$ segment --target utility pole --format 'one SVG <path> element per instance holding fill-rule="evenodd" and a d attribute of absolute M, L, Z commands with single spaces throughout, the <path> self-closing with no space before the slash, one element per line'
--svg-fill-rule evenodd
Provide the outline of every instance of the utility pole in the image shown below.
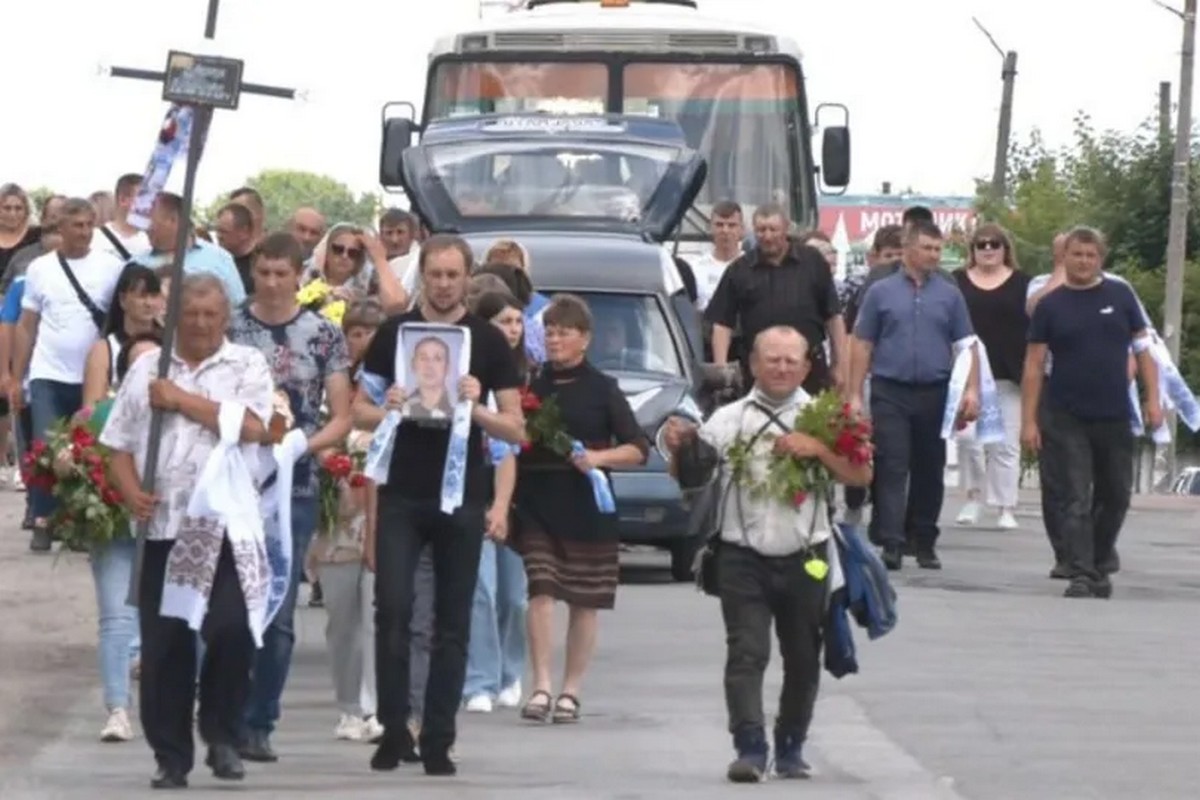
<path fill-rule="evenodd" d="M 1004 51 L 998 44 L 992 35 L 977 18 L 972 17 L 973 22 L 986 37 L 1003 60 L 1002 74 L 1003 88 L 997 131 L 996 147 L 991 187 L 991 196 L 996 203 L 1003 203 L 1006 197 L 1007 162 L 1010 145 L 1014 86 L 1017 72 L 1017 53 L 1013 51 Z"/>
<path fill-rule="evenodd" d="M 1179 363 L 1181 339 L 1182 305 L 1187 238 L 1187 219 L 1189 211 L 1189 174 L 1191 151 L 1192 103 L 1197 0 L 1185 0 L 1184 12 L 1180 12 L 1155 0 L 1183 20 L 1183 27 L 1177 124 L 1175 134 L 1168 241 L 1166 257 L 1166 286 L 1164 308 L 1164 336 L 1166 345 L 1173 361 Z M 1167 466 L 1169 478 L 1173 479 L 1176 472 L 1176 415 L 1172 413 L 1169 420 L 1171 440 L 1167 448 Z"/>
<path fill-rule="evenodd" d="M 181 310 L 183 265 L 192 228 L 191 222 L 196 174 L 206 136 L 215 107 L 236 110 L 242 92 L 294 100 L 295 89 L 249 84 L 242 82 L 243 62 L 233 59 L 171 51 L 168 55 L 167 68 L 161 72 L 119 67 L 110 69 L 111 76 L 159 82 L 163 85 L 163 99 L 195 109 L 189 139 L 178 235 L 170 271 L 171 279 L 157 373 L 158 378 L 167 377 Z M 153 495 L 164 420 L 163 412 L 155 408 L 149 421 L 149 437 L 142 484 L 142 490 Z M 148 535 L 148 522 L 138 526 L 136 554 L 129 587 L 129 604 L 136 606 L 146 539 Z M 220 0 L 207 0 L 204 38 L 211 41 L 215 36 Z"/>
<path fill-rule="evenodd" d="M 1171 135 L 1171 83 L 1167 81 L 1159 83 L 1159 128 L 1160 140 L 1165 143 L 1170 141 Z"/>

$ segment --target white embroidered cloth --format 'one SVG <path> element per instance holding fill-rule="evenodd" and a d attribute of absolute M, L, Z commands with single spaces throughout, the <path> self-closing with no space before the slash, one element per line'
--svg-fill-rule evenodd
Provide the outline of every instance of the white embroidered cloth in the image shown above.
<path fill-rule="evenodd" d="M 261 648 L 266 622 L 271 575 L 262 519 L 259 515 L 258 497 L 253 478 L 240 444 L 241 429 L 246 411 L 244 406 L 233 402 L 221 404 L 219 415 L 220 440 L 210 454 L 193 492 L 168 559 L 160 610 L 162 616 L 184 619 L 192 630 L 199 630 L 206 614 L 223 540 L 228 537 L 247 610 L 249 627 L 256 646 Z"/>
<path fill-rule="evenodd" d="M 998 391 L 985 346 L 977 336 L 971 336 L 954 343 L 956 354 L 948 389 L 941 434 L 943 439 L 948 439 L 955 434 L 955 424 L 970 371 L 972 346 L 974 346 L 978 357 L 980 382 L 979 415 L 972 428 L 972 437 L 984 445 L 1005 441 L 1005 423 L 1001 411 Z M 1017 424 L 1014 420 L 1007 424 Z"/>

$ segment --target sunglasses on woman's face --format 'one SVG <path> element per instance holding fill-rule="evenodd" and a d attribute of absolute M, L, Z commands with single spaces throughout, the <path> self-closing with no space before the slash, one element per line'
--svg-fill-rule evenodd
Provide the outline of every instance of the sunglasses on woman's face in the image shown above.
<path fill-rule="evenodd" d="M 344 256 L 351 259 L 357 259 L 362 255 L 363 250 L 359 248 L 337 244 L 331 244 L 330 251 L 335 255 L 340 256 Z"/>
<path fill-rule="evenodd" d="M 988 251 L 989 250 L 999 250 L 1004 248 L 1004 243 L 1001 241 L 992 239 L 978 240 L 974 244 L 974 248 L 978 250 Z"/>

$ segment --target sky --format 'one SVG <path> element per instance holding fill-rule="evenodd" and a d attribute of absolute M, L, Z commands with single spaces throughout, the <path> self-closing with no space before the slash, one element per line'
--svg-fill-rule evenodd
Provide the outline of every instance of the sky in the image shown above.
<path fill-rule="evenodd" d="M 1075 114 L 1083 109 L 1100 128 L 1131 129 L 1156 114 L 1159 81 L 1178 83 L 1181 21 L 1147 0 L 702 0 L 701 10 L 730 19 L 767 26 L 790 35 L 804 50 L 810 102 L 841 102 L 851 109 L 853 194 L 875 193 L 884 181 L 928 195 L 970 195 L 976 178 L 991 175 L 1001 90 L 1001 57 L 971 21 L 974 15 L 989 28 L 1002 48 L 1019 51 L 1013 118 L 1014 136 L 1023 140 L 1036 127 L 1051 144 L 1069 143 Z M 381 107 L 385 101 L 422 102 L 427 54 L 435 37 L 478 20 L 479 0 L 337 0 L 223 0 L 216 39 L 205 51 L 245 59 L 245 81 L 298 88 L 306 94 L 299 102 L 243 95 L 239 111 L 217 111 L 198 179 L 197 196 L 202 202 L 234 187 L 264 168 L 303 169 L 332 175 L 358 191 L 376 191 Z M 166 107 L 158 84 L 99 75 L 101 64 L 161 69 L 168 49 L 200 49 L 207 0 L 58 0 L 44 3 L 0 0 L 0 20 L 4 21 L 5 121 L 0 126 L 0 179 L 81 196 L 111 185 L 119 173 L 143 171 Z M 176 169 L 169 187 L 178 190 L 182 169 Z"/>

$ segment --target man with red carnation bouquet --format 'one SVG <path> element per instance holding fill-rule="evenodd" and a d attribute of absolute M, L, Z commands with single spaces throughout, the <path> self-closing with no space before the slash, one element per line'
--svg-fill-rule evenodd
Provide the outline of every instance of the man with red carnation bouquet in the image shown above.
<path fill-rule="evenodd" d="M 671 417 L 664 439 L 672 470 L 685 490 L 695 481 L 683 475 L 682 462 L 721 463 L 719 540 L 710 543 L 716 563 L 716 585 L 726 629 L 727 653 L 724 682 L 730 729 L 736 754 L 726 773 L 731 782 L 756 782 L 765 777 L 769 756 L 762 703 L 763 681 L 771 649 L 771 625 L 776 624 L 785 677 L 773 734 L 775 773 L 784 778 L 807 778 L 811 771 L 802 754 L 817 695 L 823 622 L 832 551 L 830 521 L 824 505 L 832 482 L 861 487 L 869 484 L 872 474 L 869 424 L 857 417 L 832 391 L 811 398 L 801 387 L 808 371 L 807 342 L 794 328 L 779 326 L 766 329 L 755 338 L 749 365 L 756 382 L 747 396 L 716 411 L 702 426 Z"/>

